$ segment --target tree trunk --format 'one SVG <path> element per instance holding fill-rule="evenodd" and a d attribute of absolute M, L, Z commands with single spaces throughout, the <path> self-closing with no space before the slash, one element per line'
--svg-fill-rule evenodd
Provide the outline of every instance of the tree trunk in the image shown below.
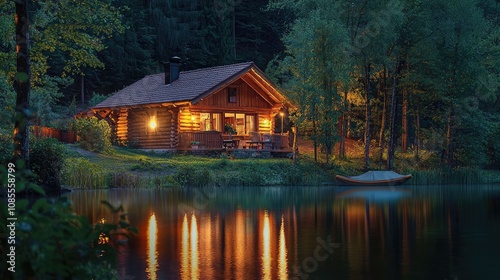
<path fill-rule="evenodd" d="M 16 101 L 16 115 L 14 131 L 14 160 L 23 159 L 25 162 L 26 168 L 29 168 L 29 118 L 30 72 L 29 43 L 29 23 L 27 5 L 27 0 L 19 0 L 15 2 L 16 13 L 15 13 L 16 46 L 17 64 L 17 71 L 14 82 L 14 88 L 17 94 Z"/>
<path fill-rule="evenodd" d="M 331 153 L 331 145 L 329 143 L 325 143 L 325 150 L 326 164 L 330 163 L 329 162 L 329 158 Z M 327 139 L 328 135 L 327 131 L 325 129 L 324 133 L 325 139 Z"/>
<path fill-rule="evenodd" d="M 317 162 L 317 146 L 318 148 L 317 139 L 317 135 L 316 122 L 317 121 L 313 120 L 313 137 L 314 155 L 314 161 Z"/>
<path fill-rule="evenodd" d="M 293 135 L 293 139 L 292 150 L 293 148 L 292 157 L 292 162 L 295 163 L 296 163 L 297 145 L 297 131 L 296 126 L 293 126 L 291 127 Z"/>
<path fill-rule="evenodd" d="M 395 142 L 395 130 L 396 114 L 396 110 L 397 102 L 396 95 L 398 83 L 398 78 L 399 72 L 398 68 L 399 60 L 396 63 L 396 69 L 393 77 L 393 81 L 391 99 L 391 109 L 390 130 L 388 150 L 387 164 L 386 169 L 391 171 L 394 167 Z"/>
<path fill-rule="evenodd" d="M 417 162 L 419 161 L 419 156 L 420 140 L 419 136 L 420 126 L 420 120 L 418 108 L 415 111 L 415 116 L 414 114 L 415 122 L 415 141 L 414 139 L 415 148 L 414 155 Z"/>
<path fill-rule="evenodd" d="M 349 90 L 345 89 L 344 94 L 344 101 L 343 112 L 341 118 L 341 132 L 340 130 L 341 135 L 341 139 L 339 152 L 339 156 L 342 160 L 346 158 L 346 143 L 347 129 L 348 99 L 347 100 L 348 95 L 348 91 Z"/>
<path fill-rule="evenodd" d="M 379 134 L 379 146 L 380 150 L 379 157 L 379 161 L 382 161 L 383 157 L 384 150 L 385 144 L 385 136 L 384 138 L 386 124 L 387 104 L 387 95 L 386 93 L 387 85 L 386 81 L 387 77 L 386 73 L 386 69 L 384 66 L 384 73 L 383 88 L 381 89 L 383 96 L 383 107 L 381 119 L 381 126 Z"/>
<path fill-rule="evenodd" d="M 338 155 L 340 159 L 343 159 L 345 155 L 345 140 L 344 133 L 345 125 L 344 127 L 345 114 L 345 110 L 340 116 L 338 128 L 338 132 L 340 136 L 339 150 L 339 154 Z"/>
<path fill-rule="evenodd" d="M 408 104 L 407 91 L 406 87 L 402 89 L 402 99 L 403 97 L 402 104 L 402 122 L 401 127 L 402 125 L 401 141 L 401 145 L 402 153 L 407 153 L 408 145 L 408 119 L 407 121 Z"/>
<path fill-rule="evenodd" d="M 364 166 L 365 170 L 369 170 L 370 168 L 370 133 L 370 120 L 371 116 L 370 101 L 370 64 L 367 63 L 365 66 L 365 100 L 366 104 L 365 113 L 366 120 L 365 125 L 365 155 Z"/>
<path fill-rule="evenodd" d="M 349 139 L 351 138 L 351 104 L 347 104 L 348 108 L 347 119 L 347 125 L 346 138 Z"/>

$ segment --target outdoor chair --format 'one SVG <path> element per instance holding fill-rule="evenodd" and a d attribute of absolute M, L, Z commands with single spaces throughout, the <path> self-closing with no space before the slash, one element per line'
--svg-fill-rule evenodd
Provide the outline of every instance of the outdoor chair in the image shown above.
<path fill-rule="evenodd" d="M 261 148 L 264 144 L 265 143 L 262 139 L 261 135 L 257 132 L 249 132 L 249 133 L 251 137 L 251 141 L 248 141 L 249 147 L 253 149 L 257 149 Z"/>

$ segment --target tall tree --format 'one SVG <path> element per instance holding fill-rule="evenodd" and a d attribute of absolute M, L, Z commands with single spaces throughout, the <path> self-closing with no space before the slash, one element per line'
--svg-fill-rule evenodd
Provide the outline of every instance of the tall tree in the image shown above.
<path fill-rule="evenodd" d="M 346 9 L 343 19 L 349 31 L 352 46 L 351 53 L 356 62 L 358 71 L 362 77 L 362 82 L 364 89 L 365 104 L 364 129 L 365 154 L 364 161 L 364 168 L 369 169 L 370 165 L 371 123 L 372 73 L 376 71 L 385 63 L 389 64 L 391 57 L 393 48 L 398 34 L 396 31 L 401 24 L 403 16 L 403 5 L 398 1 L 368 0 L 360 0 L 356 1 L 342 1 L 342 7 Z"/>
<path fill-rule="evenodd" d="M 17 67 L 14 83 L 14 87 L 17 94 L 15 112 L 16 110 L 16 117 L 14 131 L 14 159 L 23 159 L 29 169 L 29 123 L 30 109 L 29 105 L 30 85 L 30 67 L 29 44 L 29 24 L 27 0 L 20 0 L 15 2 L 15 19 L 16 41 Z"/>
<path fill-rule="evenodd" d="M 315 159 L 317 159 L 317 146 L 323 147 L 328 163 L 335 143 L 338 139 L 337 130 L 337 123 L 339 119 L 341 108 L 339 92 L 344 92 L 342 84 L 347 84 L 349 65 L 349 57 L 344 50 L 348 40 L 347 31 L 339 20 L 341 11 L 340 6 L 330 1 L 297 1 L 295 12 L 298 18 L 294 23 L 289 34 L 284 39 L 288 56 L 284 59 L 283 66 L 291 72 L 291 77 L 285 85 L 291 96 L 300 106 L 297 123 L 303 127 L 310 125 L 311 138 L 314 142 L 315 152 Z"/>
<path fill-rule="evenodd" d="M 75 75 L 80 76 L 85 68 L 104 67 L 103 63 L 97 58 L 97 53 L 105 49 L 104 40 L 115 32 L 123 31 L 123 26 L 120 20 L 120 11 L 110 5 L 111 0 L 100 1 L 96 0 L 85 1 L 75 0 L 49 1 L 37 0 L 32 2 L 29 12 L 30 24 L 21 22 L 21 17 L 15 24 L 25 24 L 23 32 L 29 33 L 29 40 L 25 42 L 29 47 L 29 56 L 24 55 L 25 48 L 21 48 L 19 44 L 16 50 L 18 57 L 28 58 L 29 72 L 12 71 L 17 73 L 26 72 L 28 85 L 24 85 L 23 75 L 15 74 L 10 74 L 12 70 L 6 70 L 7 80 L 16 79 L 15 88 L 21 88 L 25 86 L 32 90 L 28 95 L 24 94 L 22 99 L 31 99 L 31 111 L 39 111 L 38 117 L 50 115 L 58 98 L 62 96 L 60 89 L 73 81 L 70 76 Z M 2 69 L 14 68 L 13 61 L 0 59 Z M 9 57 L 10 48 L 0 48 L 0 58 Z M 3 5 L 1 10 L 13 12 L 19 7 Z M 16 2 L 16 5 L 25 5 L 26 1 Z M 15 40 L 21 40 L 23 35 L 17 35 Z M 6 26 L 7 31 L 11 27 Z M 10 40 L 14 40 L 13 35 Z M 19 120 L 19 110 L 17 119 Z"/>

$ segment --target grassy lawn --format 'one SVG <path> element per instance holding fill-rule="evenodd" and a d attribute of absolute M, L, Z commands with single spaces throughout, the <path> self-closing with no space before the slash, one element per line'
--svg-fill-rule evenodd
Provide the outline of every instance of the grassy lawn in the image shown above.
<path fill-rule="evenodd" d="M 332 182 L 332 175 L 311 160 L 303 159 L 295 166 L 290 159 L 276 158 L 259 159 L 253 158 L 231 160 L 223 155 L 216 157 L 203 157 L 187 155 L 174 155 L 170 153 L 157 153 L 128 148 L 114 147 L 108 152 L 97 154 L 79 148 L 75 145 L 67 145 L 68 152 L 63 171 L 63 185 L 74 188 L 130 187 L 218 186 L 239 186 L 244 185 L 253 186 L 292 185 L 320 185 L 325 183 Z"/>
<path fill-rule="evenodd" d="M 75 145 L 66 145 L 68 153 L 63 170 L 63 185 L 72 188 L 142 187 L 218 186 L 265 186 L 290 185 L 315 186 L 334 183 L 335 174 L 356 175 L 363 173 L 363 148 L 356 143 L 352 143 L 348 152 L 348 159 L 343 160 L 333 157 L 327 165 L 323 155 L 319 153 L 317 164 L 313 159 L 313 151 L 304 144 L 298 164 L 293 165 L 290 159 L 276 158 L 259 159 L 253 158 L 231 160 L 224 156 L 205 157 L 186 155 L 178 155 L 166 152 L 158 153 L 120 147 L 113 147 L 105 153 L 93 153 L 82 149 Z M 412 153 L 396 155 L 396 172 L 415 175 L 407 184 L 415 185 L 500 183 L 500 171 L 472 168 L 459 168 L 451 170 L 440 169 L 432 154 L 422 151 L 420 161 L 415 161 Z M 385 170 L 385 160 L 375 161 L 376 156 L 372 156 L 372 170 Z"/>

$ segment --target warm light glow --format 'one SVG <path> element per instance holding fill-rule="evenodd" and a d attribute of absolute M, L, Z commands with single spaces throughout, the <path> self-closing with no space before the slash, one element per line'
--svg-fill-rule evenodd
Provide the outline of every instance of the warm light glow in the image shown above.
<path fill-rule="evenodd" d="M 282 112 L 280 112 L 280 116 L 283 117 L 284 115 L 284 113 Z"/>
<path fill-rule="evenodd" d="M 154 280 L 157 279 L 157 272 L 159 264 L 158 263 L 157 239 L 158 235 L 157 224 L 156 218 L 154 212 L 149 219 L 148 228 L 147 235 L 148 233 L 148 261 L 147 259 L 148 266 L 146 270 L 148 274 L 148 279 Z"/>
<path fill-rule="evenodd" d="M 245 244 L 245 214 L 243 210 L 239 210 L 235 213 L 236 217 L 234 246 L 235 248 L 235 269 L 236 267 L 235 276 L 236 279 L 245 279 L 246 274 L 245 267 L 245 257 L 247 254 Z"/>
<path fill-rule="evenodd" d="M 188 221 L 187 216 L 185 213 L 183 220 L 182 226 L 182 230 L 181 253 L 181 279 L 189 279 L 189 238 Z"/>
<path fill-rule="evenodd" d="M 109 236 L 108 238 L 105 234 L 101 233 L 98 238 L 98 244 L 102 245 L 103 244 L 107 244 L 109 241 Z"/>
<path fill-rule="evenodd" d="M 190 231 L 191 245 L 191 278 L 189 279 L 195 280 L 199 279 L 199 275 L 198 254 L 198 233 L 196 216 L 195 216 L 193 212 L 191 219 L 191 227 Z"/>
<path fill-rule="evenodd" d="M 287 270 L 288 270 L 287 265 L 287 256 L 286 245 L 284 229 L 284 218 L 282 215 L 281 222 L 280 232 L 279 239 L 279 250 L 278 265 L 278 269 L 279 279 L 282 280 L 288 279 Z"/>
<path fill-rule="evenodd" d="M 195 121 L 195 116 L 193 115 L 191 115 L 191 120 L 194 121 Z"/>
<path fill-rule="evenodd" d="M 215 252 L 213 247 L 218 246 L 212 243 L 212 239 L 216 238 L 214 234 L 215 230 L 212 226 L 212 219 L 210 215 L 208 216 L 199 216 L 199 241 L 199 252 L 201 252 L 199 262 L 200 271 L 202 271 L 202 279 L 215 279 L 214 273 L 214 269 L 211 269 L 214 263 L 214 257 Z"/>
<path fill-rule="evenodd" d="M 150 118 L 149 127 L 154 130 L 157 127 L 156 116 L 151 116 Z"/>
<path fill-rule="evenodd" d="M 182 235 L 181 246 L 181 279 L 185 279 L 194 280 L 199 279 L 199 266 L 198 233 L 198 226 L 196 217 L 193 212 L 191 219 L 190 228 L 188 228 L 188 219 L 186 213 L 184 216 L 182 226 L 182 230 L 181 237 Z"/>
<path fill-rule="evenodd" d="M 264 214 L 263 236 L 263 246 L 262 261 L 263 279 L 268 280 L 272 279 L 271 278 L 271 249 L 270 232 L 269 217 L 267 211 Z"/>
<path fill-rule="evenodd" d="M 267 125 L 269 121 L 266 119 L 264 121 L 264 125 Z"/>

